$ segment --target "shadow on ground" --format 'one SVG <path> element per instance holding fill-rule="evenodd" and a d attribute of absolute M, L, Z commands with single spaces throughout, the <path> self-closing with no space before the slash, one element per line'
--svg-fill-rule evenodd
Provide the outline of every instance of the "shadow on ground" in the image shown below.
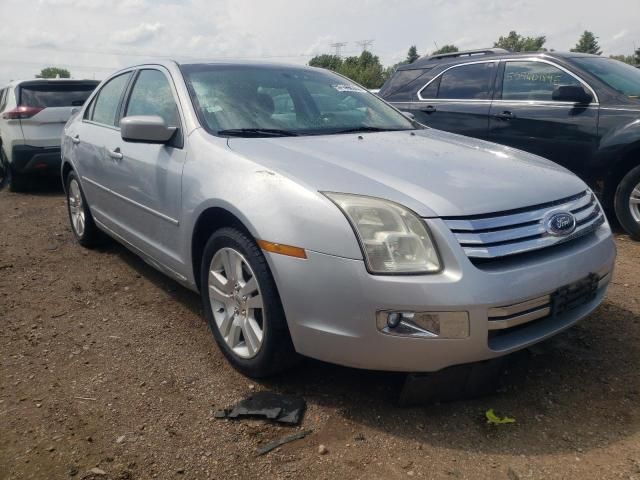
<path fill-rule="evenodd" d="M 573 328 L 545 342 L 509 358 L 501 375 L 499 389 L 491 395 L 441 404 L 432 404 L 414 408 L 398 408 L 397 399 L 405 377 L 401 374 L 357 370 L 305 359 L 300 366 L 278 377 L 260 381 L 263 389 L 301 395 L 310 403 L 331 408 L 350 423 L 399 437 L 446 448 L 491 453 L 539 454 L 566 452 L 599 447 L 619 441 L 639 429 L 640 377 L 636 371 L 640 361 L 640 316 L 606 301 L 596 312 Z M 200 297 L 158 272 L 121 246 L 111 243 L 104 248 L 115 253 L 132 268 L 187 307 L 194 314 L 201 315 Z M 490 428 L 486 423 L 484 413 L 489 408 L 516 418 L 516 424 Z"/>

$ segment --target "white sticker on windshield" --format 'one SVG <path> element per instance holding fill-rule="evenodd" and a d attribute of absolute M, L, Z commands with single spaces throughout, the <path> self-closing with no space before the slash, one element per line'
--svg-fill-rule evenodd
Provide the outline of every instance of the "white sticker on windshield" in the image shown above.
<path fill-rule="evenodd" d="M 364 89 L 355 85 L 343 84 L 335 84 L 331 86 L 339 92 L 356 92 L 361 93 L 365 91 Z"/>

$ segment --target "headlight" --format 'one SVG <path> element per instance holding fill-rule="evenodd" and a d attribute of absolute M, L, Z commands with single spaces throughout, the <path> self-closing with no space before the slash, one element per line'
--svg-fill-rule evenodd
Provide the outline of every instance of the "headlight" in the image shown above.
<path fill-rule="evenodd" d="M 324 192 L 324 194 L 340 208 L 352 225 L 362 248 L 368 269 L 371 273 L 386 274 L 404 274 L 433 273 L 440 271 L 441 265 L 435 245 L 423 220 L 410 210 L 393 202 L 377 198 L 349 194 Z"/>

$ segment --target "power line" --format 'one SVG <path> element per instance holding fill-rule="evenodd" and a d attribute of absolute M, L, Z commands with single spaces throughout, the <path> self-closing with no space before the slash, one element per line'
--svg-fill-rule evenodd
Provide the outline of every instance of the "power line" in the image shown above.
<path fill-rule="evenodd" d="M 95 49 L 63 48 L 40 46 L 23 46 L 4 44 L 0 43 L 0 47 L 5 48 L 25 49 L 73 53 L 82 53 L 104 55 L 109 55 L 131 57 L 139 57 L 165 59 L 169 58 L 198 59 L 202 59 L 202 56 L 192 56 L 180 54 L 162 54 L 131 51 L 126 51 Z M 241 59 L 266 58 L 264 59 L 275 58 L 313 57 L 318 53 L 297 53 L 295 54 L 269 55 L 239 56 L 236 55 L 230 56 L 215 55 L 210 57 L 220 58 Z"/>
<path fill-rule="evenodd" d="M 361 46 L 362 50 L 363 51 L 367 51 L 368 47 L 373 44 L 374 40 L 373 39 L 370 39 L 366 40 L 362 40 L 354 42 L 360 46 Z"/>
<path fill-rule="evenodd" d="M 335 49 L 335 56 L 340 57 L 341 55 L 341 48 L 347 45 L 347 42 L 337 42 L 329 45 L 330 47 Z"/>

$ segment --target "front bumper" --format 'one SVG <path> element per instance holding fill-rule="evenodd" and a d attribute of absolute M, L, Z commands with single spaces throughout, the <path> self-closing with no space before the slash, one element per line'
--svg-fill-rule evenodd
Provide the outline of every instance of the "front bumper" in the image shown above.
<path fill-rule="evenodd" d="M 25 145 L 17 145 L 13 147 L 12 158 L 12 167 L 14 172 L 20 174 L 43 173 L 58 173 L 61 165 L 61 151 L 60 147 L 37 147 Z"/>
<path fill-rule="evenodd" d="M 556 334 L 572 325 L 593 311 L 603 300 L 615 261 L 615 246 L 609 227 L 605 224 L 593 233 L 577 240 L 523 257 L 483 266 L 476 266 L 465 256 L 453 235 L 440 219 L 427 220 L 440 250 L 445 268 L 440 274 L 413 276 L 377 276 L 368 273 L 362 260 L 350 259 L 309 251 L 306 260 L 266 253 L 279 290 L 295 348 L 301 354 L 328 362 L 365 369 L 411 372 L 436 371 L 449 366 L 494 358 L 526 347 Z M 497 307 L 505 307 L 550 294 L 558 289 L 583 279 L 593 272 L 603 279 L 593 299 L 560 315 L 539 318 L 513 329 L 504 330 L 496 341 L 495 330 L 490 330 L 490 312 L 495 313 Z M 385 310 L 414 311 L 469 312 L 469 336 L 461 339 L 421 338 L 388 335 L 380 331 L 376 324 L 376 313 Z"/>

